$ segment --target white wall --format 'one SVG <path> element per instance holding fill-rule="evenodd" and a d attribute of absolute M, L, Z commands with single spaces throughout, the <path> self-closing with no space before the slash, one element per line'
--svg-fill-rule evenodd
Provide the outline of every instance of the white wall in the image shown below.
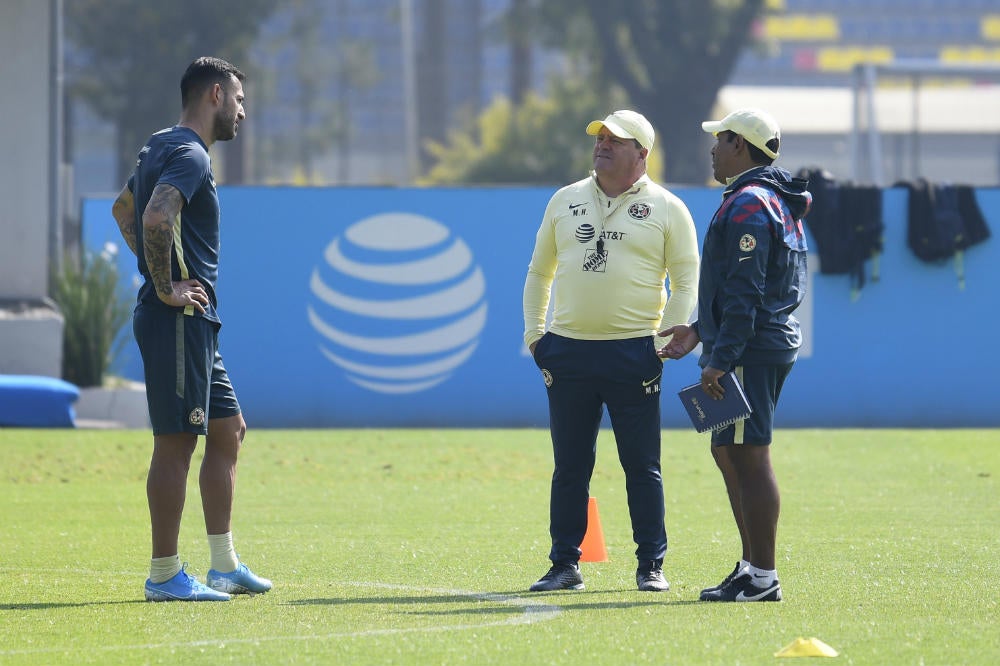
<path fill-rule="evenodd" d="M 881 87 L 875 96 L 874 107 L 883 163 L 879 185 L 888 186 L 897 181 L 924 177 L 932 181 L 967 184 L 980 187 L 994 187 L 1000 184 L 1000 82 L 997 71 L 991 71 L 994 80 L 976 85 L 952 79 L 933 85 L 926 82 L 916 93 L 908 87 Z M 850 145 L 854 122 L 854 98 L 851 88 L 832 88 L 727 86 L 719 91 L 716 113 L 725 114 L 737 108 L 752 106 L 767 109 L 776 119 L 782 130 L 781 165 L 794 171 L 798 166 L 822 166 L 839 178 L 869 182 L 867 122 L 863 117 L 859 147 L 862 171 L 855 175 Z"/>
<path fill-rule="evenodd" d="M 61 376 L 63 329 L 63 318 L 59 312 L 43 302 L 48 292 L 50 210 L 50 167 L 55 140 L 51 132 L 52 40 L 51 19 L 56 0 L 3 0 L 0 4 L 0 81 L 3 91 L 0 95 L 0 144 L 4 152 L 0 161 L 0 374 Z"/>
<path fill-rule="evenodd" d="M 0 161 L 0 294 L 0 300 L 36 300 L 46 296 L 48 279 L 49 191 L 49 160 L 51 152 L 50 121 L 50 2 L 34 0 L 4 0 L 0 5 L 0 79 L 3 89 L 0 99 L 0 144 L 3 148 L 3 157 Z"/>

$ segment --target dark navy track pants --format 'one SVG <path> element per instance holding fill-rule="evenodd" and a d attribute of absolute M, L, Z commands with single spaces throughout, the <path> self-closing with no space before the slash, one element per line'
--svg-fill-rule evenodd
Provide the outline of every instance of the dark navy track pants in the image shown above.
<path fill-rule="evenodd" d="M 578 340 L 547 333 L 535 348 L 535 360 L 542 372 L 547 388 L 554 459 L 550 505 L 551 561 L 556 562 L 577 562 L 581 554 L 580 545 L 586 532 L 589 486 L 595 463 L 597 438 L 604 406 L 607 408 L 617 445 L 619 459 L 625 474 L 627 494 L 637 558 L 641 560 L 662 560 L 668 547 L 664 521 L 664 501 L 660 461 L 660 391 L 663 363 L 656 355 L 652 337 L 617 340 Z"/>

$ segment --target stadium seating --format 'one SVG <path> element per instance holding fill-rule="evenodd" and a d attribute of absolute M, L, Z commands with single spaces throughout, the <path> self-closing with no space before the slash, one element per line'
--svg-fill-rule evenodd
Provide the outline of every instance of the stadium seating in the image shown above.
<path fill-rule="evenodd" d="M 763 43 L 764 48 L 750 48 L 740 57 L 730 83 L 741 85 L 847 85 L 853 64 L 861 60 L 885 63 L 907 58 L 946 63 L 1000 63 L 1000 6 L 992 0 L 784 0 L 780 2 L 766 2 L 764 12 L 754 32 Z"/>

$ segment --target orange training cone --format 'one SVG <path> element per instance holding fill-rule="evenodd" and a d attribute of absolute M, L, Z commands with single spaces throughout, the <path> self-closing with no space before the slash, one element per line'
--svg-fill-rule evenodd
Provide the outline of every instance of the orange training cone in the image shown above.
<path fill-rule="evenodd" d="M 598 511 L 596 498 L 590 496 L 588 504 L 588 514 L 587 529 L 580 547 L 582 552 L 580 562 L 600 562 L 609 561 Z"/>

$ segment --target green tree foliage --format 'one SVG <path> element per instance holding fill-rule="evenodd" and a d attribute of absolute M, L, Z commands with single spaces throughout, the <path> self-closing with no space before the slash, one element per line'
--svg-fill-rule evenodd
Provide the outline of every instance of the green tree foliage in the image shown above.
<path fill-rule="evenodd" d="M 119 180 L 123 180 L 131 170 L 137 150 L 152 132 L 175 123 L 180 113 L 180 79 L 187 65 L 198 56 L 212 55 L 228 59 L 246 72 L 246 52 L 257 36 L 258 27 L 275 9 L 280 0 L 172 0 L 168 2 L 151 2 L 131 0 L 74 0 L 65 3 L 65 24 L 67 35 L 81 55 L 81 67 L 67 69 L 68 94 L 85 102 L 99 115 L 115 124 L 118 134 L 116 150 Z"/>
<path fill-rule="evenodd" d="M 582 178 L 591 168 L 593 140 L 585 134 L 585 127 L 590 121 L 605 115 L 604 109 L 614 103 L 598 96 L 598 91 L 578 77 L 553 79 L 547 98 L 528 92 L 520 105 L 514 106 L 507 98 L 497 98 L 470 126 L 450 132 L 447 143 L 427 142 L 426 149 L 437 163 L 419 183 L 425 185 L 467 183 L 497 184 L 563 184 Z"/>
<path fill-rule="evenodd" d="M 580 138 L 586 123 L 617 108 L 633 108 L 647 116 L 657 132 L 656 146 L 651 154 L 650 175 L 661 181 L 703 185 L 710 179 L 710 139 L 701 131 L 700 123 L 712 116 L 717 91 L 726 83 L 741 51 L 748 42 L 753 19 L 760 13 L 763 0 L 635 0 L 613 3 L 601 0 L 538 0 L 534 4 L 516 3 L 519 19 L 510 14 L 507 39 L 516 45 L 529 33 L 534 42 L 565 51 L 572 63 L 573 74 L 553 81 L 545 100 L 530 95 L 515 109 L 506 101 L 495 102 L 478 121 L 478 126 L 450 134 L 447 145 L 431 144 L 430 153 L 439 160 L 424 180 L 429 183 L 486 182 L 535 182 L 562 183 L 577 179 L 589 163 L 590 144 Z"/>
<path fill-rule="evenodd" d="M 751 39 L 751 25 L 762 9 L 763 0 L 632 0 L 623 3 L 601 0 L 539 0 L 536 7 L 542 39 L 571 53 L 591 68 L 593 86 L 621 88 L 631 107 L 647 116 L 657 131 L 657 144 L 662 158 L 665 154 L 665 181 L 703 185 L 710 176 L 709 141 L 699 128 L 702 121 L 711 118 L 718 90 L 727 82 L 738 58 Z"/>
<path fill-rule="evenodd" d="M 450 132 L 447 143 L 427 142 L 426 149 L 437 162 L 420 181 L 420 185 L 469 184 L 541 184 L 560 185 L 583 178 L 592 167 L 593 139 L 584 133 L 589 121 L 607 116 L 607 109 L 623 107 L 622 99 L 599 98 L 593 87 L 578 76 L 553 80 L 547 97 L 527 92 L 522 103 L 516 106 L 506 98 L 497 98 L 470 126 Z M 651 177 L 658 179 L 663 169 L 659 151 L 653 150 L 647 166 Z"/>
<path fill-rule="evenodd" d="M 583 130 L 594 117 L 595 109 L 599 106 L 595 92 L 586 88 L 579 80 L 564 80 L 554 81 L 549 97 L 543 98 L 532 93 L 527 94 L 520 106 L 513 106 L 507 98 L 497 98 L 476 120 L 476 127 L 450 131 L 446 145 L 428 141 L 425 147 L 437 163 L 420 182 L 424 185 L 461 183 L 558 184 L 580 179 L 590 168 L 591 143 Z"/>

